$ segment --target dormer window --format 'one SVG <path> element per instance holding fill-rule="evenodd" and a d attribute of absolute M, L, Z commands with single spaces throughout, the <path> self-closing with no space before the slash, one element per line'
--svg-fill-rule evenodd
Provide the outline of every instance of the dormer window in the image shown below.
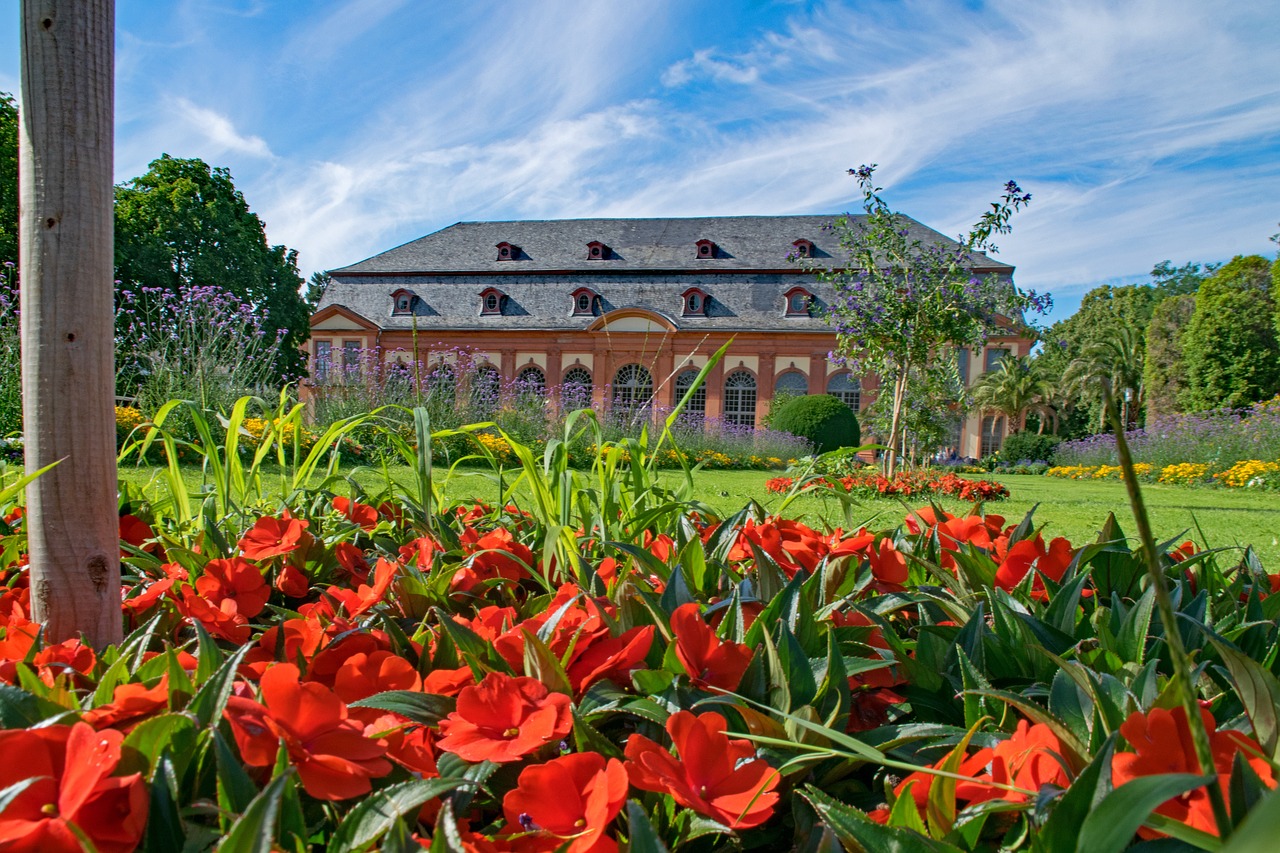
<path fill-rule="evenodd" d="M 595 291 L 586 287 L 581 287 L 572 292 L 573 308 L 572 312 L 574 316 L 589 316 L 594 314 L 596 305 L 596 301 L 599 297 Z"/>
<path fill-rule="evenodd" d="M 795 257 L 800 258 L 810 258 L 814 257 L 814 244 L 809 239 L 800 238 L 792 242 Z"/>
<path fill-rule="evenodd" d="M 715 242 L 707 239 L 703 239 L 696 242 L 696 254 L 699 259 L 711 259 L 716 257 L 717 249 Z"/>
<path fill-rule="evenodd" d="M 412 310 L 417 298 L 412 292 L 404 289 L 399 289 L 392 293 L 393 306 L 392 311 L 393 315 L 408 315 L 412 313 Z"/>
<path fill-rule="evenodd" d="M 589 260 L 605 260 L 610 258 L 611 254 L 611 250 L 609 246 L 599 241 L 592 241 L 587 244 L 588 248 L 588 254 L 587 256 Z"/>
<path fill-rule="evenodd" d="M 500 290 L 491 287 L 484 290 L 481 294 L 481 315 L 498 315 L 502 313 L 503 304 L 506 298 L 505 294 Z"/>
<path fill-rule="evenodd" d="M 684 302 L 682 314 L 685 316 L 706 316 L 707 306 L 709 295 L 704 291 L 698 288 L 690 288 L 682 294 Z"/>
<path fill-rule="evenodd" d="M 521 250 L 519 246 L 503 241 L 496 245 L 498 252 L 497 261 L 511 261 L 516 259 L 519 255 Z"/>
<path fill-rule="evenodd" d="M 786 302 L 785 316 L 809 316 L 813 297 L 812 293 L 802 287 L 794 287 L 785 294 Z"/>

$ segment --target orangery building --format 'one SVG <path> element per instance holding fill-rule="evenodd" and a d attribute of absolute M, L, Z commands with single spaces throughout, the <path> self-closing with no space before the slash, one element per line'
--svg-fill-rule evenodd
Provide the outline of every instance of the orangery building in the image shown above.
<path fill-rule="evenodd" d="M 571 389 L 598 410 L 643 402 L 666 408 L 678 402 L 707 360 L 727 341 L 732 344 L 691 403 L 707 417 L 747 426 L 758 425 L 775 394 L 831 393 L 858 411 L 871 401 L 878 383 L 876 376 L 855 375 L 829 358 L 837 339 L 823 316 L 835 293 L 806 269 L 806 263 L 827 268 L 843 257 L 829 216 L 745 216 L 729 217 L 462 222 L 335 271 L 310 324 L 311 386 L 333 381 L 338 369 L 373 351 L 381 364 L 417 362 L 445 366 L 463 350 L 490 376 L 528 388 Z M 961 456 L 978 456 L 998 448 L 1007 427 L 999 417 L 974 413 L 955 427 L 954 448 Z M 1026 355 L 1033 340 L 1012 328 L 1008 335 L 991 339 L 981 352 L 962 351 L 960 374 L 971 382 L 1006 355 Z M 1011 278 L 1013 267 L 976 254 L 973 272 Z M 925 242 L 952 242 L 939 232 L 906 218 L 913 237 Z"/>

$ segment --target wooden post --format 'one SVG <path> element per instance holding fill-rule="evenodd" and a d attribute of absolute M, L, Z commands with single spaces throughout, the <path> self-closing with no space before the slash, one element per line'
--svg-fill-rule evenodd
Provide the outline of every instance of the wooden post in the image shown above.
<path fill-rule="evenodd" d="M 122 634 L 114 415 L 113 274 L 113 150 L 114 0 L 23 0 L 21 8 L 20 241 L 22 368 L 26 469 L 30 471 L 61 461 L 27 488 L 29 553 L 34 620 L 44 623 L 47 640 L 58 641 L 81 634 L 97 647 L 119 642 Z"/>

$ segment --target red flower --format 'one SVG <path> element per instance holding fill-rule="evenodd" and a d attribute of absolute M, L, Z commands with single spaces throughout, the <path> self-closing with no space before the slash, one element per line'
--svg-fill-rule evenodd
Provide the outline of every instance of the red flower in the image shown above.
<path fill-rule="evenodd" d="M 352 703 L 384 691 L 395 690 L 420 691 L 422 686 L 421 677 L 409 662 L 389 651 L 376 651 L 371 654 L 357 653 L 347 658 L 339 668 L 334 679 L 333 691 L 345 702 Z"/>
<path fill-rule="evenodd" d="M 72 826 L 87 836 L 100 853 L 128 853 L 137 847 L 144 831 L 149 805 L 148 789 L 140 773 L 119 777 L 112 776 L 120 760 L 123 734 L 114 730 L 96 732 L 85 722 L 71 726 L 55 725 L 36 729 L 0 731 L 0 790 L 32 777 L 37 781 L 17 795 L 0 816 L 0 849 L 20 853 L 77 853 L 83 848 Z"/>
<path fill-rule="evenodd" d="M 176 602 L 178 611 L 191 620 L 198 621 L 210 634 L 236 644 L 242 644 L 250 638 L 251 631 L 246 617 L 239 612 L 233 599 L 224 599 L 222 607 L 216 606 L 200 596 L 190 588 L 185 588 L 182 599 Z"/>
<path fill-rule="evenodd" d="M 1020 583 L 1034 566 L 1038 573 L 1056 582 L 1060 581 L 1076 553 L 1067 539 L 1061 537 L 1055 538 L 1046 549 L 1042 538 L 1038 535 L 1033 539 L 1024 539 L 1012 545 L 1003 553 L 1003 541 L 997 541 L 997 557 L 1003 556 L 995 576 L 995 587 L 1006 590 L 1011 590 Z M 1047 595 L 1043 582 L 1037 576 L 1033 581 L 1033 597 L 1042 598 Z"/>
<path fill-rule="evenodd" d="M 533 838 L 552 838 L 556 850 L 566 853 L 604 853 L 617 850 L 616 842 L 604 834 L 625 802 L 628 790 L 628 778 L 622 762 L 591 752 L 566 755 L 546 763 L 525 768 L 519 776 L 517 786 L 505 795 L 502 805 L 510 833 L 533 833 Z"/>
<path fill-rule="evenodd" d="M 528 576 L 528 568 L 534 565 L 535 559 L 531 550 L 526 546 L 514 540 L 510 531 L 504 528 L 498 528 L 482 536 L 471 527 L 466 527 L 459 538 L 464 553 L 473 556 L 469 563 L 456 571 L 451 582 L 452 590 L 465 593 L 484 581 L 501 579 L 515 583 Z"/>
<path fill-rule="evenodd" d="M 386 743 L 365 736 L 363 726 L 348 717 L 347 707 L 333 691 L 316 682 L 299 682 L 299 669 L 291 664 L 277 664 L 267 669 L 261 680 L 262 704 L 237 696 L 229 700 L 226 713 L 245 763 L 254 767 L 269 767 L 275 764 L 278 743 L 283 743 L 307 793 L 317 799 L 340 800 L 367 794 L 371 789 L 371 779 L 390 773 L 391 765 L 385 758 Z"/>
<path fill-rule="evenodd" d="M 719 713 L 709 712 L 697 716 L 685 710 L 670 716 L 666 726 L 679 757 L 674 757 L 665 749 L 643 735 L 632 735 L 626 745 L 627 771 L 632 785 L 641 789 L 670 795 L 680 804 L 734 829 L 746 829 L 761 825 L 771 817 L 779 795 L 774 791 L 780 776 L 767 762 L 753 758 L 756 749 L 747 741 L 726 736 L 726 721 Z"/>
<path fill-rule="evenodd" d="M 499 673 L 490 673 L 477 685 L 466 687 L 458 695 L 456 710 L 441 721 L 438 747 L 471 762 L 487 760 L 497 763 L 512 762 L 566 736 L 572 728 L 572 715 L 569 697 L 558 693 L 552 694 L 540 681 L 527 677 L 514 677 Z"/>
<path fill-rule="evenodd" d="M 1063 745 L 1047 725 L 1020 720 L 1013 734 L 992 749 L 991 773 L 993 781 L 1038 793 L 1046 784 L 1066 789 L 1070 783 L 1063 756 Z M 1026 802 L 1028 796 L 1012 791 L 1004 791 L 1003 799 L 1013 802 Z"/>
<path fill-rule="evenodd" d="M 1134 747 L 1134 752 L 1117 752 L 1112 761 L 1113 784 L 1119 786 L 1140 776 L 1174 773 L 1202 774 L 1202 769 L 1195 752 L 1185 711 L 1180 707 L 1171 710 L 1154 709 L 1148 713 L 1133 712 L 1120 728 L 1121 735 Z M 1265 783 L 1274 788 L 1274 779 L 1269 763 L 1259 757 L 1262 749 L 1255 741 L 1236 731 L 1217 732 L 1214 718 L 1207 710 L 1201 709 L 1201 716 L 1209 736 L 1216 774 L 1224 792 L 1229 790 L 1230 773 L 1236 754 L 1242 752 L 1246 761 Z M 1216 836 L 1218 830 L 1206 789 L 1201 787 L 1165 802 L 1155 812 Z M 1139 833 L 1144 838 L 1162 837 L 1160 833 L 1144 828 Z"/>
<path fill-rule="evenodd" d="M 378 511 L 374 507 L 356 502 L 348 498 L 339 496 L 333 499 L 333 507 L 350 521 L 358 525 L 367 532 L 373 530 L 378 522 Z"/>
<path fill-rule="evenodd" d="M 676 655 L 695 684 L 730 691 L 736 689 L 752 658 L 752 650 L 744 644 L 721 641 L 703 619 L 695 601 L 677 607 L 671 617 L 671 627 L 675 635 Z"/>
<path fill-rule="evenodd" d="M 242 558 L 211 560 L 204 568 L 202 574 L 195 582 L 196 591 L 212 605 L 226 611 L 228 602 L 233 602 L 236 611 L 246 618 L 251 618 L 261 613 L 270 597 L 271 590 L 257 567 Z"/>
<path fill-rule="evenodd" d="M 907 563 L 904 554 L 897 550 L 892 540 L 888 537 L 883 537 L 876 546 L 870 549 L 868 557 L 873 580 L 869 587 L 883 593 L 901 592 L 908 577 Z"/>
<path fill-rule="evenodd" d="M 250 560 L 262 560 L 291 553 L 309 544 L 310 536 L 306 531 L 309 523 L 304 520 L 288 517 L 286 512 L 286 517 L 277 519 L 271 516 L 262 516 L 238 543 L 243 556 Z"/>
<path fill-rule="evenodd" d="M 347 578 L 356 583 L 366 583 L 370 568 L 360 548 L 348 542 L 339 542 L 334 547 L 334 556 Z"/>
<path fill-rule="evenodd" d="M 133 683 L 120 685 L 115 688 L 111 702 L 90 710 L 84 714 L 83 720 L 96 728 L 115 727 L 127 732 L 144 718 L 168 709 L 168 673 L 159 679 L 154 687 L 148 688 L 144 684 Z"/>

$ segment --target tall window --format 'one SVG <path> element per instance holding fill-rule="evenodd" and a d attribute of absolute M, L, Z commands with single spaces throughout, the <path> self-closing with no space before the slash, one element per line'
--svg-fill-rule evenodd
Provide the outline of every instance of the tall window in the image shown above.
<path fill-rule="evenodd" d="M 614 378 L 612 393 L 613 408 L 616 413 L 629 415 L 648 404 L 653 392 L 653 381 L 651 373 L 639 364 L 627 364 L 618 370 Z"/>
<path fill-rule="evenodd" d="M 803 396 L 808 394 L 808 381 L 804 374 L 797 371 L 788 371 L 778 376 L 775 382 L 775 395 Z"/>
<path fill-rule="evenodd" d="M 440 362 L 431 369 L 426 378 L 428 397 L 429 403 L 433 404 L 435 411 L 452 408 L 456 400 L 456 376 L 452 367 L 448 363 Z"/>
<path fill-rule="evenodd" d="M 1003 441 L 1005 424 L 1005 418 L 1001 416 L 987 416 L 982 420 L 981 435 L 981 455 L 985 457 L 1000 450 Z"/>
<path fill-rule="evenodd" d="M 356 340 L 347 340 L 343 342 L 343 367 L 347 369 L 358 367 L 361 347 L 360 341 Z"/>
<path fill-rule="evenodd" d="M 991 348 L 986 350 L 984 366 L 984 372 L 989 372 L 998 369 L 1001 362 L 1010 355 L 1010 350 L 1006 348 Z"/>
<path fill-rule="evenodd" d="M 958 361 L 958 370 L 962 385 L 967 387 L 969 383 L 970 373 L 970 350 L 967 348 L 959 348 L 957 357 Z"/>
<path fill-rule="evenodd" d="M 582 366 L 574 366 L 564 373 L 561 388 L 561 406 L 567 410 L 573 410 L 590 407 L 593 387 L 591 373 Z"/>
<path fill-rule="evenodd" d="M 700 385 L 691 397 L 681 416 L 681 421 L 699 422 L 705 417 L 706 395 L 705 383 Z M 681 372 L 676 378 L 674 388 L 677 403 L 682 399 L 692 386 L 700 370 L 692 367 Z"/>
<path fill-rule="evenodd" d="M 725 378 L 723 409 L 725 422 L 747 427 L 754 427 L 757 391 L 757 384 L 754 376 L 746 370 L 735 370 Z"/>
<path fill-rule="evenodd" d="M 539 367 L 530 365 L 521 370 L 517 378 L 517 391 L 522 396 L 529 396 L 544 397 L 546 390 L 546 380 L 545 375 Z"/>
<path fill-rule="evenodd" d="M 315 353 L 312 373 L 315 382 L 322 383 L 327 381 L 332 361 L 332 342 L 317 340 L 315 344 Z"/>
<path fill-rule="evenodd" d="M 860 383 L 851 376 L 848 372 L 836 374 L 828 380 L 827 393 L 838 398 L 852 409 L 856 413 L 860 410 Z"/>
<path fill-rule="evenodd" d="M 493 366 L 485 364 L 478 367 L 471 381 L 470 395 L 475 414 L 486 416 L 496 411 L 498 406 L 500 393 L 500 374 Z"/>

